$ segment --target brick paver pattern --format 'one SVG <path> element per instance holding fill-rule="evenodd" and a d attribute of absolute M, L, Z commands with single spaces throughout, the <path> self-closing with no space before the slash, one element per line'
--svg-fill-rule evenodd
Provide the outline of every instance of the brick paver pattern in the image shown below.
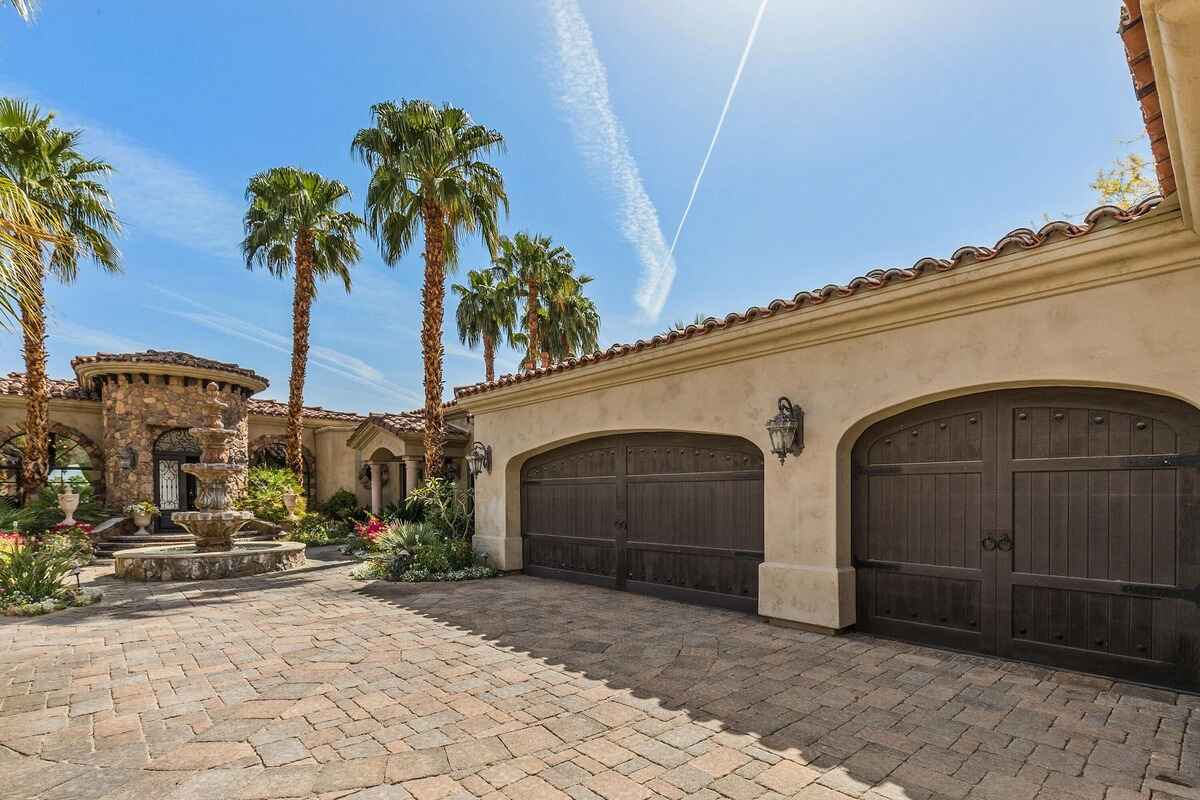
<path fill-rule="evenodd" d="M 996 660 L 959 655 L 856 635 L 831 637 L 765 623 L 752 616 L 523 576 L 459 584 L 410 586 L 352 581 L 345 564 L 314 564 L 313 568 L 282 575 L 196 584 L 127 585 L 102 577 L 103 603 L 39 618 L 0 620 L 0 796 L 7 798 L 265 799 L 295 797 L 438 800 L 445 798 L 628 800 L 655 798 L 886 800 L 945 798 L 1124 800 L 1199 796 L 1184 782 L 1200 701 L 1192 697 Z"/>

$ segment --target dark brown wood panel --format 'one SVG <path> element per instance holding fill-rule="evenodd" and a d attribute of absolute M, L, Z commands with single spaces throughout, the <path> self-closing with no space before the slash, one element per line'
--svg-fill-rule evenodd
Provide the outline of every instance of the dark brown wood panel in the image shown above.
<path fill-rule="evenodd" d="M 532 458 L 522 471 L 522 526 L 527 573 L 589 582 L 688 601 L 756 611 L 758 566 L 763 558 L 763 456 L 752 443 L 731 437 L 670 433 L 644 433 L 602 437 L 573 444 Z"/>
<path fill-rule="evenodd" d="M 1182 402 L 1152 395 L 1114 390 L 1052 388 L 1005 391 L 956 399 L 913 410 L 869 428 L 856 444 L 853 519 L 854 556 L 859 567 L 859 625 L 869 631 L 1181 688 L 1200 689 L 1200 412 Z M 972 617 L 978 612 L 979 633 L 970 633 Z"/>

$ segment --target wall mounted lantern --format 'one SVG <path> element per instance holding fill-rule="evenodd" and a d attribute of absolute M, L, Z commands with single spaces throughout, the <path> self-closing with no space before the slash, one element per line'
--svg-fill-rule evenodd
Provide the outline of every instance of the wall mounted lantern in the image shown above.
<path fill-rule="evenodd" d="M 120 451 L 118 457 L 118 465 L 120 469 L 128 471 L 136 468 L 138 460 L 137 452 L 131 447 L 127 446 Z"/>
<path fill-rule="evenodd" d="M 472 477 L 478 477 L 481 473 L 486 472 L 490 473 L 492 464 L 492 451 L 490 446 L 475 441 L 466 457 Z"/>
<path fill-rule="evenodd" d="M 770 439 L 772 453 L 778 457 L 782 465 L 789 454 L 798 455 L 803 449 L 804 444 L 803 419 L 803 412 L 801 408 L 793 405 L 787 397 L 780 397 L 778 401 L 779 413 L 767 422 L 766 426 Z"/>

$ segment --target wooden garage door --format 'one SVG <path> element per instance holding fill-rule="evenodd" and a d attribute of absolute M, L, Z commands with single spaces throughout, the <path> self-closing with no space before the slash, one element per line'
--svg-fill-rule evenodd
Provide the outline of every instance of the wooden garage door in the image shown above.
<path fill-rule="evenodd" d="M 1180 688 L 1200 688 L 1200 411 L 1172 399 L 1116 390 L 1032 389 L 975 395 L 926 406 L 877 424 L 864 433 L 854 449 L 853 549 L 858 573 L 858 622 L 860 630 Z"/>
<path fill-rule="evenodd" d="M 763 456 L 753 444 L 739 438 L 675 433 L 647 433 L 601 437 L 576 443 L 533 457 L 522 469 L 522 528 L 525 572 L 654 594 L 681 600 L 754 611 L 757 607 L 757 569 L 763 558 Z"/>

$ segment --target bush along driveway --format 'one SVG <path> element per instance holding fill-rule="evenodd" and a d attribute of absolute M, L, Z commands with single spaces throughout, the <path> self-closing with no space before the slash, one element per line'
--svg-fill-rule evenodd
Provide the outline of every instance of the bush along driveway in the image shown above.
<path fill-rule="evenodd" d="M 527 577 L 419 585 L 354 581 L 348 564 L 333 563 L 273 576 L 196 584 L 126 585 L 100 578 L 104 602 L 39 618 L 0 620 L 0 756 L 5 798 L 520 798 L 635 799 L 646 798 L 815 799 L 1034 798 L 1116 800 L 1193 796 L 1197 698 L 994 660 L 973 658 L 858 636 L 829 637 L 763 624 L 756 617 Z"/>

